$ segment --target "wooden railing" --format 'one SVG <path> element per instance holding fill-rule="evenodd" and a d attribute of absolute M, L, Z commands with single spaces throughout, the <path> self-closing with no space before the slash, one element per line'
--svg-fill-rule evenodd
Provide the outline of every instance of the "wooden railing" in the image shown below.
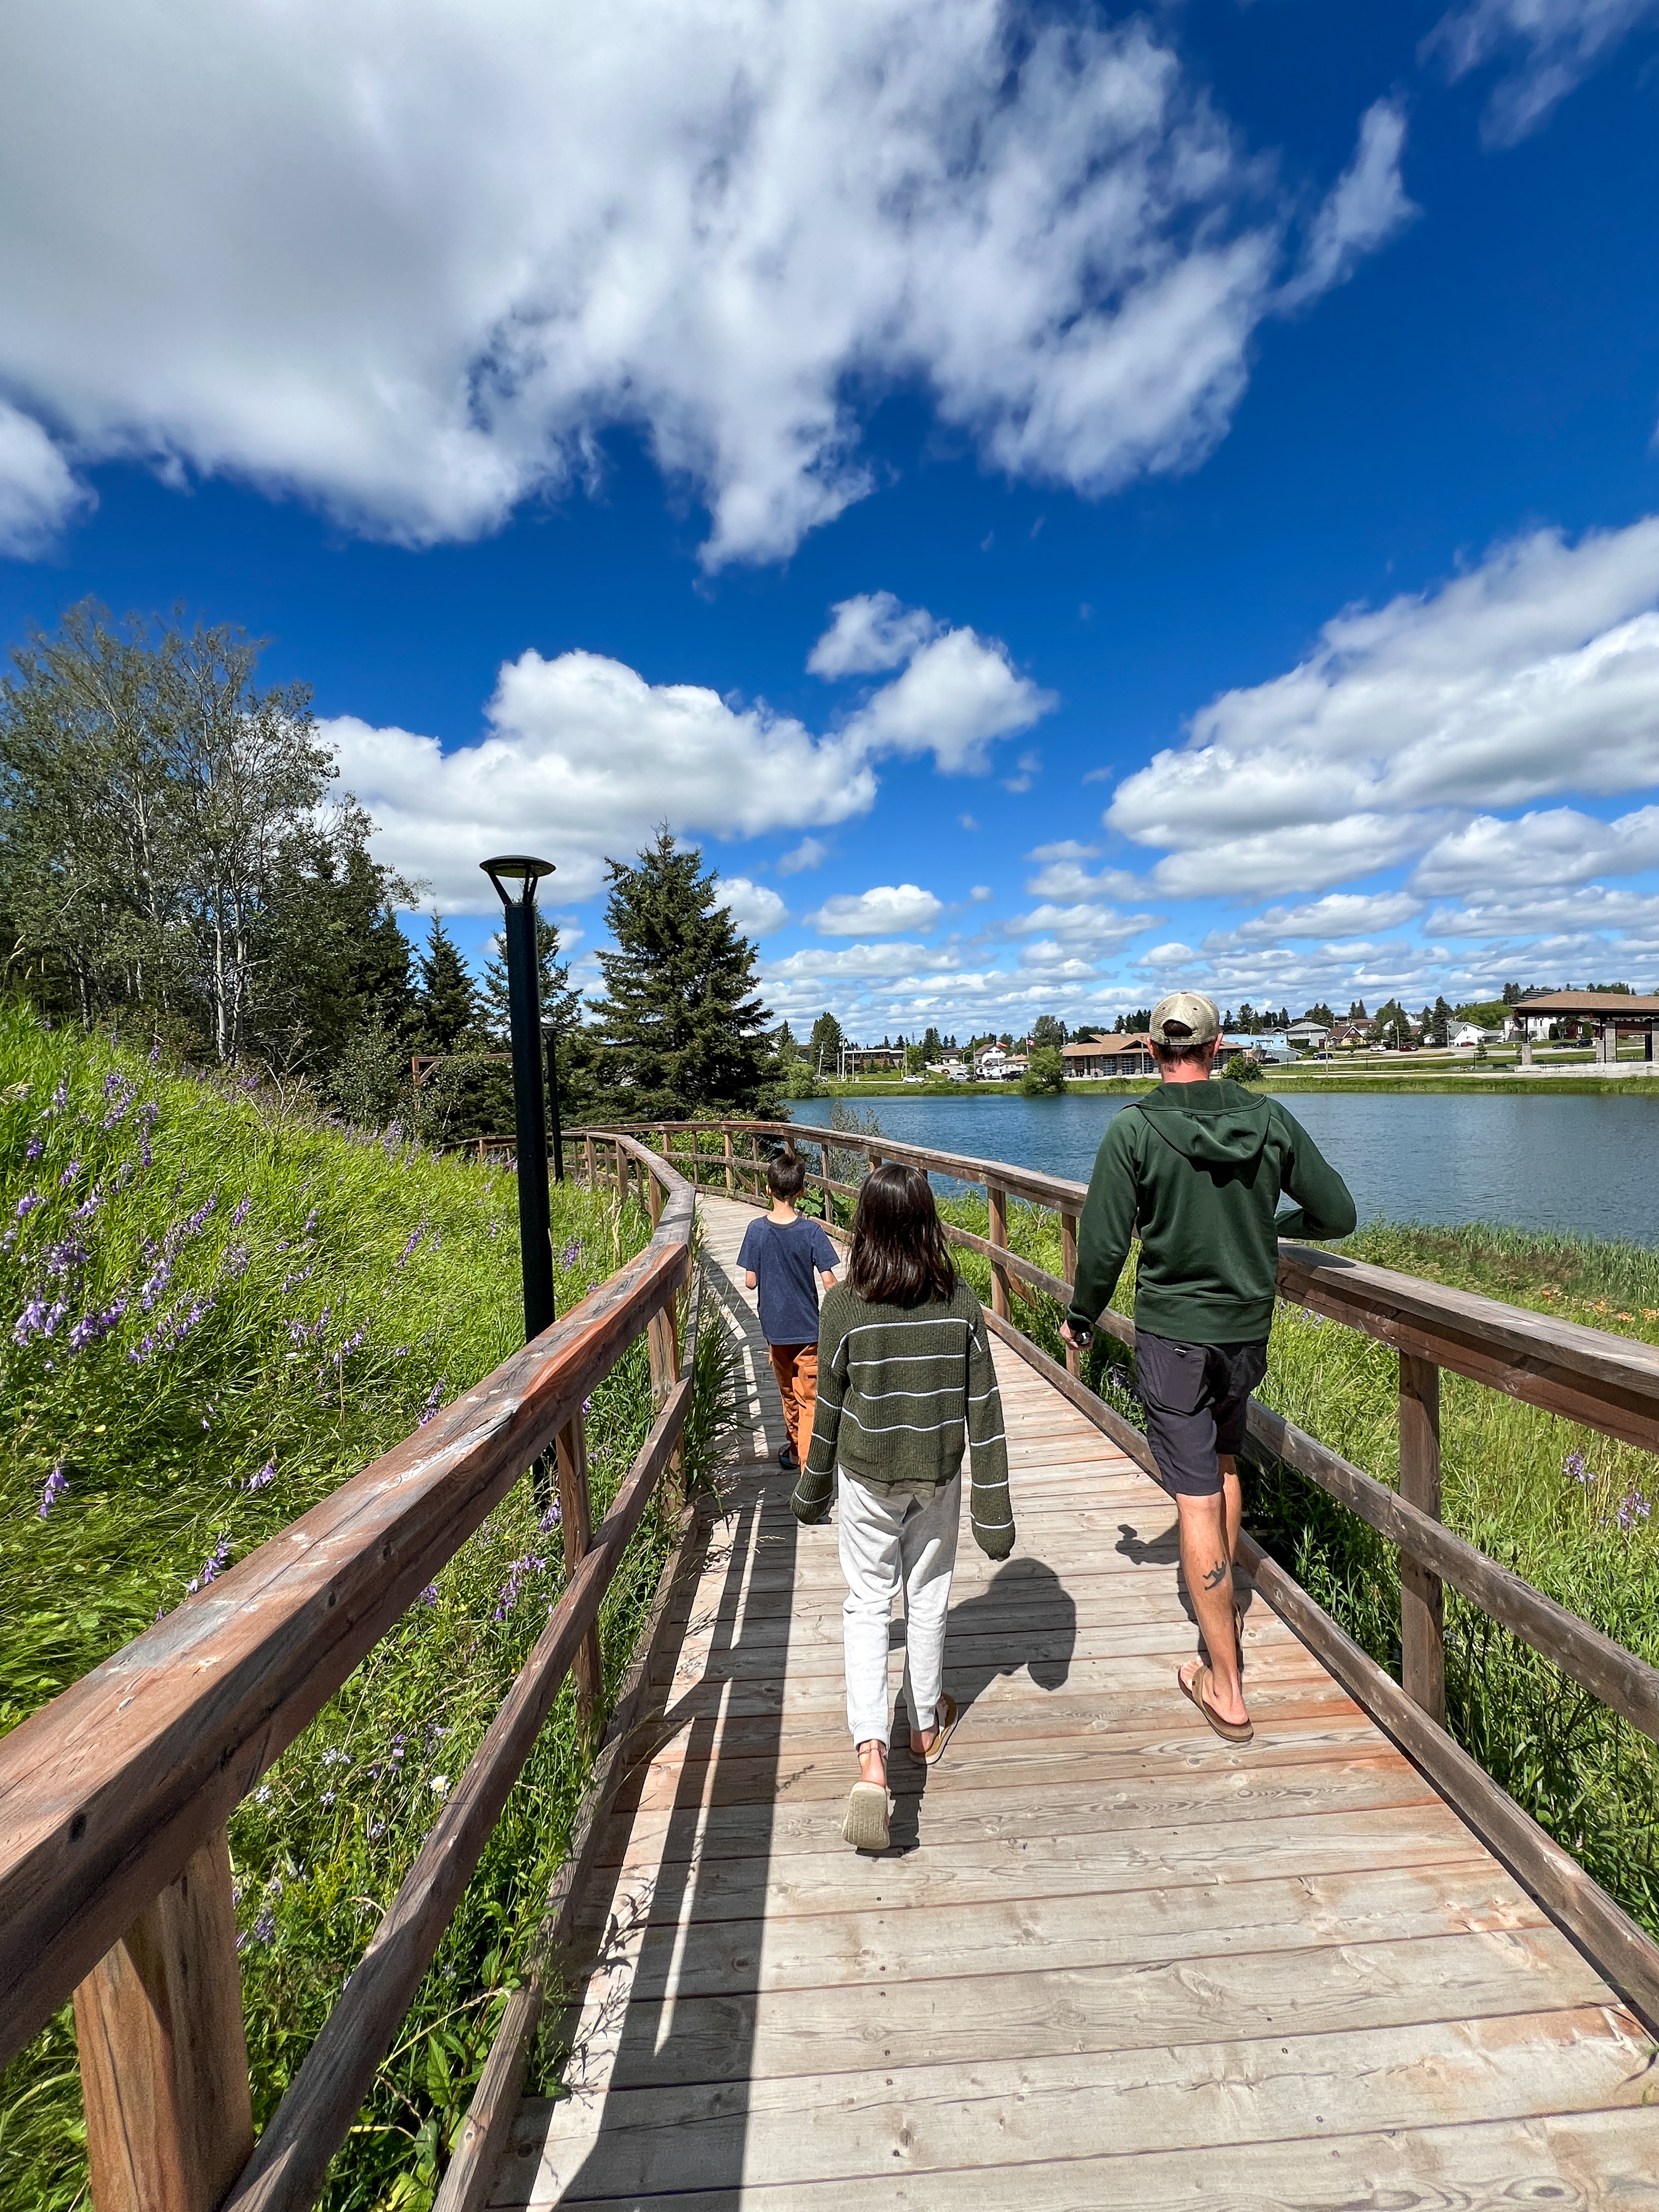
<path fill-rule="evenodd" d="M 1659 1948 L 1446 1732 L 1443 1589 L 1448 1584 L 1650 1738 L 1659 1741 L 1659 1671 L 1447 1528 L 1441 1519 L 1440 1373 L 1449 1370 L 1648 1451 L 1659 1451 L 1659 1348 L 1312 1248 L 1280 1244 L 1279 1295 L 1395 1347 L 1399 1354 L 1399 1491 L 1389 1488 L 1253 1399 L 1248 1431 L 1259 1453 L 1283 1462 L 1375 1528 L 1401 1553 L 1402 1682 L 1395 1683 L 1249 1537 L 1240 1558 L 1267 1597 L 1620 1989 L 1650 2029 L 1659 2032 Z M 836 1200 L 854 1202 L 858 1187 L 830 1173 L 833 1154 L 903 1161 L 987 1193 L 989 1237 L 947 1224 L 946 1236 L 990 1262 L 993 1328 L 1156 1479 L 1146 1437 L 1083 1383 L 1075 1352 L 1060 1364 L 1013 1324 L 1012 1300 L 1022 1288 L 1071 1305 L 1085 1184 L 1010 1165 L 813 1124 L 726 1121 L 638 1126 L 634 1129 L 690 1181 L 764 1204 L 764 1152 L 786 1142 L 817 1160 L 809 1176 L 833 1225 Z M 1060 1215 L 1065 1278 L 1056 1277 L 1007 1248 L 1007 1200 L 1011 1195 Z M 1133 1347 L 1134 1324 L 1109 1310 L 1096 1326 Z"/>
<path fill-rule="evenodd" d="M 597 1619 L 626 1545 L 678 1451 L 691 1386 L 679 1373 L 678 1311 L 692 1263 L 693 1191 L 678 1174 L 629 1137 L 604 1136 L 598 1146 L 646 1186 L 654 1231 L 647 1247 L 544 1334 L 410 1437 L 0 1741 L 0 2064 L 19 2052 L 73 1993 L 96 2212 L 270 2212 L 312 2205 L 403 2021 L 566 1675 L 574 1674 L 581 1721 L 592 1742 L 601 1718 Z M 506 1494 L 549 1452 L 556 1455 L 567 1573 L 564 1592 L 256 2147 L 253 2137 L 227 1827 L 229 1814 Z M 582 1401 L 643 1333 L 648 1340 L 656 1420 L 601 1527 L 591 1528 Z M 444 2189 L 447 2205 L 476 2204 L 482 2155 Z"/>

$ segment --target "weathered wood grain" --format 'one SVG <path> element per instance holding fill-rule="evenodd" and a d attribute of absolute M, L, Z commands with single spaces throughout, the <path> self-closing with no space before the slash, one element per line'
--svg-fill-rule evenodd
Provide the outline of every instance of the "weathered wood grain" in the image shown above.
<path fill-rule="evenodd" d="M 465 1771 L 446 1802 L 411 1869 L 261 2137 L 253 2156 L 224 2201 L 224 2212 L 295 2212 L 310 2206 L 416 1992 L 574 1658 L 597 1614 L 619 1559 L 657 1486 L 684 1421 L 690 1382 L 680 1384 L 664 1407 L 615 1502 Z"/>

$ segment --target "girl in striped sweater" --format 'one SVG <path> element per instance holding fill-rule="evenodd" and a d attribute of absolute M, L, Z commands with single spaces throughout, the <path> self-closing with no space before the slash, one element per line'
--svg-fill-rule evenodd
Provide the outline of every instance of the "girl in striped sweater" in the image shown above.
<path fill-rule="evenodd" d="M 820 1313 L 817 1400 L 810 1448 L 792 1501 L 797 1518 L 809 1523 L 827 1520 L 838 1476 L 840 1559 L 848 1585 L 843 1622 L 848 1714 L 860 1767 L 843 1826 L 844 1840 L 861 1850 L 888 1848 L 889 1618 L 901 1585 L 906 1596 L 905 1687 L 913 1753 L 933 1762 L 942 1754 L 957 1712 L 942 1686 L 943 1644 L 961 1510 L 961 1467 L 965 1448 L 971 1461 L 970 1522 L 976 1542 L 993 1560 L 1006 1559 L 1014 1543 L 1002 1409 L 981 1306 L 953 1267 L 927 1175 L 917 1168 L 890 1162 L 874 1169 L 863 1184 L 855 1216 L 848 1282 L 828 1293 Z"/>

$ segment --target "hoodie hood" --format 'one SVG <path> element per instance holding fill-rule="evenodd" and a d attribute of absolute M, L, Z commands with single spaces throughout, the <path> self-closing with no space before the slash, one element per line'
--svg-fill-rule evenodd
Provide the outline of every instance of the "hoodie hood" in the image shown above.
<path fill-rule="evenodd" d="M 1160 1137 L 1182 1157 L 1202 1168 L 1249 1166 L 1262 1151 L 1269 1127 L 1269 1103 L 1229 1079 L 1198 1084 L 1163 1085 L 1134 1102 Z"/>

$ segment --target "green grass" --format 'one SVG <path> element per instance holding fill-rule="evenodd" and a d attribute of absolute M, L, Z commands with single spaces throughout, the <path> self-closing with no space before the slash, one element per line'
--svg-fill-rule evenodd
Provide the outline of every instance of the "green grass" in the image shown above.
<path fill-rule="evenodd" d="M 17 1722 L 477 1381 L 523 1340 L 514 1177 L 434 1158 L 395 1135 L 360 1142 L 285 1114 L 268 1093 L 180 1077 L 8 1007 L 0 1011 L 0 1554 L 7 1603 L 0 1638 L 0 1731 Z M 271 2112 L 561 1591 L 562 1553 L 525 1480 L 504 1500 L 238 1810 L 230 1825 L 256 2119 Z M 567 1685 L 329 2184 L 328 2206 L 426 2206 L 562 1854 L 586 1767 Z M 73 2030 L 68 2008 L 0 2080 L 0 2208 L 54 2212 L 87 2202 Z M 649 1235 L 643 1210 L 567 1184 L 552 1194 L 557 1304 L 564 1311 Z M 650 1391 L 642 1344 L 592 1394 L 587 1425 L 597 1520 L 650 1425 Z M 670 1540 L 666 1516 L 653 1507 L 608 1595 L 600 1626 L 610 1686 L 624 1669 Z M 724 1349 L 712 1330 L 702 1340 L 688 1459 L 695 1479 L 711 1464 L 724 1385 Z"/>
<path fill-rule="evenodd" d="M 1653 1456 L 1449 1373 L 1442 1377 L 1443 1513 L 1449 1526 L 1649 1662 L 1659 1664 L 1659 1488 Z M 1659 1936 L 1659 1747 L 1483 1613 L 1448 1591 L 1446 1646 L 1449 1727 L 1461 1742 L 1650 1932 Z M 1659 1253 L 1630 1243 L 1549 1237 L 1480 1225 L 1451 1229 L 1375 1223 L 1340 1248 L 1358 1258 L 1651 1343 L 1659 1343 Z M 1397 1554 L 1381 1537 L 1304 1480 L 1278 1466 L 1246 1468 L 1246 1520 L 1254 1533 L 1380 1664 L 1400 1675 L 1400 1582 Z M 1382 1481 L 1398 1481 L 1397 1360 L 1384 1345 L 1338 1323 L 1282 1304 L 1274 1323 L 1264 1401 Z M 1057 1218 L 1011 1201 L 1007 1231 L 1012 1249 L 1056 1274 L 1063 1273 Z M 1127 1418 L 1145 1427 L 1124 1352 L 1099 1340 L 1088 1356 L 1087 1379 Z M 1058 1304 L 1014 1285 L 1013 1318 L 1051 1356 L 1061 1357 Z M 964 1196 L 941 1202 L 945 1218 L 985 1236 L 985 1201 Z M 988 1303 L 989 1262 L 958 1247 L 957 1265 Z M 1133 1268 L 1113 1299 L 1116 1310 L 1133 1314 Z"/>

